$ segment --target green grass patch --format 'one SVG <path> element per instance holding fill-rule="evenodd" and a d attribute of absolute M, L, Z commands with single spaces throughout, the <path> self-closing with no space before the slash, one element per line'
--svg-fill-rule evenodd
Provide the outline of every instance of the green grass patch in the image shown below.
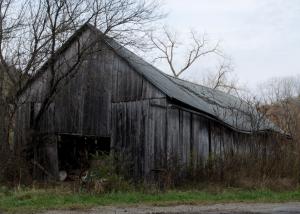
<path fill-rule="evenodd" d="M 135 192 L 117 192 L 102 194 L 74 193 L 69 191 L 63 191 L 60 189 L 23 189 L 14 191 L 8 190 L 0 190 L 0 210 L 9 213 L 29 213 L 52 209 L 83 209 L 97 206 L 108 205 L 124 205 L 147 204 L 158 205 L 181 204 L 196 204 L 207 203 L 230 202 L 275 202 L 300 201 L 300 190 L 285 192 L 276 192 L 268 190 L 252 190 L 230 189 L 226 189 L 217 192 L 201 191 L 172 191 L 151 193 Z"/>

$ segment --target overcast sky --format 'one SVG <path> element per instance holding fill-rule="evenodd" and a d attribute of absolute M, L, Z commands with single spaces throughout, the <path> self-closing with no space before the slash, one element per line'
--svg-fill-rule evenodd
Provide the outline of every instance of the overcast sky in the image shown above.
<path fill-rule="evenodd" d="M 292 75 L 299 74 L 300 72 L 300 0 L 200 0 L 164 0 L 166 10 L 170 13 L 165 21 L 171 26 L 176 28 L 179 32 L 187 32 L 191 28 L 195 29 L 199 32 L 206 32 L 210 38 L 220 40 L 222 47 L 228 55 L 230 55 L 233 61 L 236 75 L 242 83 L 248 83 L 251 88 L 258 83 L 273 77 Z M 193 72 L 186 78 L 193 79 L 199 78 L 195 70 L 203 69 L 203 65 L 198 65 L 193 67 Z"/>

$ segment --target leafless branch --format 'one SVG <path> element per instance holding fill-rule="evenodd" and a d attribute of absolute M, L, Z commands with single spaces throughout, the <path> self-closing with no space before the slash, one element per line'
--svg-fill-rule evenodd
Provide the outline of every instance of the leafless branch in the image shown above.
<path fill-rule="evenodd" d="M 198 60 L 210 54 L 216 54 L 220 55 L 221 53 L 219 49 L 219 43 L 216 43 L 213 47 L 209 47 L 208 41 L 205 35 L 198 37 L 194 31 L 191 31 L 190 36 L 191 34 L 191 48 L 187 50 L 187 54 L 186 58 L 180 67 L 176 68 L 174 60 L 174 56 L 176 51 L 181 44 L 179 43 L 175 33 L 172 34 L 165 26 L 163 32 L 162 38 L 156 37 L 152 34 L 151 34 L 150 38 L 155 48 L 159 51 L 160 55 L 155 59 L 162 59 L 166 60 L 170 69 L 172 73 L 175 77 L 179 77 L 181 75 L 187 70 Z"/>

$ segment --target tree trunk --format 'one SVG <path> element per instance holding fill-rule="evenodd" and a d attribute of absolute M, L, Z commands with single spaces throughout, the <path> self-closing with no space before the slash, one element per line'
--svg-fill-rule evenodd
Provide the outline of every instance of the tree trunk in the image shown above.
<path fill-rule="evenodd" d="M 4 86 L 4 75 L 3 71 L 0 70 L 0 151 L 4 151 L 5 152 L 8 147 L 8 126 L 9 126 L 7 122 L 7 106 L 5 101 Z"/>
<path fill-rule="evenodd" d="M 0 70 L 0 151 L 1 159 L 0 161 L 4 161 L 5 162 L 9 155 L 9 129 L 8 110 L 8 106 L 6 102 L 4 88 L 4 83 L 5 85 L 4 79 L 4 75 L 3 71 Z"/>
<path fill-rule="evenodd" d="M 7 152 L 9 149 L 9 122 L 7 116 L 7 108 L 5 103 L 0 99 L 0 151 L 3 152 Z"/>

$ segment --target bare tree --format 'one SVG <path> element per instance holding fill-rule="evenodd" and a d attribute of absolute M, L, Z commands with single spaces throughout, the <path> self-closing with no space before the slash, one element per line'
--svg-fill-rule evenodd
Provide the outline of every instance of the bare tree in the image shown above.
<path fill-rule="evenodd" d="M 286 133 L 295 138 L 299 138 L 298 134 L 300 129 L 300 108 L 299 91 L 300 83 L 299 79 L 296 75 L 295 77 L 291 77 L 273 78 L 259 85 L 260 96 L 263 101 L 261 108 L 261 110 L 265 111 L 266 115 L 284 130 Z"/>
<path fill-rule="evenodd" d="M 47 87 L 47 92 L 40 101 L 40 108 L 34 119 L 34 123 L 33 127 L 37 128 L 41 117 L 46 112 L 61 86 L 74 76 L 84 57 L 89 49 L 87 44 L 83 44 L 78 39 L 76 54 L 65 60 L 65 65 L 67 68 L 63 74 L 59 72 L 58 66 L 63 66 L 56 63 L 56 53 L 59 47 L 81 26 L 87 22 L 92 22 L 96 26 L 106 35 L 112 36 L 123 44 L 137 46 L 138 36 L 142 36 L 142 32 L 146 31 L 150 29 L 151 23 L 163 17 L 162 13 L 160 13 L 157 1 L 132 0 L 23 0 L 19 1 L 15 0 L 0 0 L 0 62 L 1 66 L 0 73 L 0 110 L 1 114 L 0 129 L 1 150 L 7 150 L 8 146 L 9 131 L 13 124 L 13 117 L 17 110 L 24 101 L 19 98 L 32 82 L 40 73 L 47 60 L 47 75 L 51 78 L 48 84 L 42 87 Z M 4 93 L 4 85 L 10 84 L 9 93 Z M 126 37 L 129 35 L 135 35 L 131 37 Z"/>
<path fill-rule="evenodd" d="M 178 78 L 188 71 L 196 62 L 202 60 L 211 55 L 213 55 L 218 58 L 222 58 L 222 60 L 219 64 L 216 70 L 203 77 L 202 84 L 214 89 L 217 89 L 229 92 L 237 88 L 235 81 L 230 80 L 229 75 L 233 70 L 230 61 L 224 55 L 220 49 L 219 42 L 218 42 L 211 47 L 210 42 L 205 34 L 200 36 L 195 31 L 191 31 L 189 37 L 189 41 L 186 43 L 180 41 L 177 34 L 172 32 L 166 27 L 164 27 L 162 35 L 156 36 L 152 33 L 150 36 L 154 49 L 158 51 L 158 57 L 155 58 L 154 61 L 159 60 L 166 62 L 167 66 L 171 71 L 173 76 Z M 181 53 L 185 51 L 185 56 Z M 182 60 L 181 58 L 185 58 Z M 181 64 L 178 62 L 182 62 Z"/>

